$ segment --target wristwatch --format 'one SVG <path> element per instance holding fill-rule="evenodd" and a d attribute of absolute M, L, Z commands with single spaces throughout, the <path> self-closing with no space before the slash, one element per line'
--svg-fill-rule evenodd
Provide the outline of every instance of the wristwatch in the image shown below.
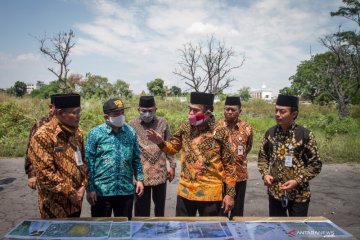
<path fill-rule="evenodd" d="M 172 168 L 176 168 L 176 162 L 174 161 L 175 162 L 170 162 L 170 167 Z"/>

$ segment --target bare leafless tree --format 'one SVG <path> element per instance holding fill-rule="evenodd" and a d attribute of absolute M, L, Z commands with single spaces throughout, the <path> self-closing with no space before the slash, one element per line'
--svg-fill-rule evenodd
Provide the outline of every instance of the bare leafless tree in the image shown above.
<path fill-rule="evenodd" d="M 218 42 L 212 35 L 207 41 L 205 47 L 199 42 L 196 46 L 190 42 L 183 45 L 183 49 L 179 49 L 181 56 L 181 61 L 178 63 L 180 68 L 175 70 L 173 73 L 178 76 L 180 76 L 191 89 L 198 92 L 201 91 L 217 94 L 230 86 L 231 82 L 235 81 L 235 78 L 231 76 L 231 71 L 241 67 L 245 61 L 245 57 L 242 56 L 241 63 L 235 66 L 231 66 L 231 59 L 237 55 L 231 48 L 227 48 L 224 42 Z"/>
<path fill-rule="evenodd" d="M 62 92 L 66 93 L 71 91 L 71 87 L 69 85 L 67 81 L 67 77 L 69 70 L 69 64 L 72 62 L 69 60 L 69 56 L 71 49 L 76 45 L 73 41 L 75 36 L 72 30 L 69 30 L 69 32 L 60 32 L 52 37 L 47 37 L 46 35 L 42 38 L 37 38 L 40 43 L 40 51 L 53 62 L 58 66 L 57 70 L 49 67 L 48 70 L 54 74 L 57 78 L 59 88 Z"/>
<path fill-rule="evenodd" d="M 329 85 L 323 88 L 335 101 L 338 105 L 340 118 L 345 117 L 348 113 L 348 106 L 352 99 L 360 88 L 360 38 L 358 34 L 354 32 L 344 32 L 339 28 L 338 33 L 327 35 L 320 39 L 321 43 L 326 47 L 327 47 L 332 54 L 332 58 L 328 62 L 324 72 L 329 81 L 328 82 Z"/>

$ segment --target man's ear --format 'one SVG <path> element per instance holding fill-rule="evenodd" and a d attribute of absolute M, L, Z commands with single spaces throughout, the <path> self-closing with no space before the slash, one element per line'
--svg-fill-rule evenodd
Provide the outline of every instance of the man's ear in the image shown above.
<path fill-rule="evenodd" d="M 299 111 L 298 113 L 298 111 L 293 111 L 292 113 L 294 121 L 298 116 Z"/>
<path fill-rule="evenodd" d="M 55 111 L 54 111 L 56 115 L 62 115 L 64 111 L 61 109 L 55 109 Z"/>

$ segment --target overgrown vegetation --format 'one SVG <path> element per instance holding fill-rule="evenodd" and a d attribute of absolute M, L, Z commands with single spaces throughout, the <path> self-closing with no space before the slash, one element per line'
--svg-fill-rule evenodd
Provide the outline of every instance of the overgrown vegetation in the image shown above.
<path fill-rule="evenodd" d="M 312 130 L 315 134 L 318 144 L 321 158 L 325 162 L 360 162 L 360 137 L 360 105 L 355 105 L 351 106 L 349 116 L 344 119 L 339 120 L 335 106 L 328 106 L 324 107 L 316 105 L 300 105 L 300 114 L 297 122 L 302 125 Z M 25 154 L 30 128 L 36 120 L 48 113 L 48 100 L 40 100 L 36 98 L 25 97 L 21 99 L 0 94 L 0 156 L 5 157 L 21 157 Z M 250 155 L 251 160 L 255 159 L 264 134 L 267 129 L 275 124 L 273 117 L 274 105 L 261 101 L 243 102 L 241 118 L 251 124 L 254 130 L 254 145 Z M 186 102 L 182 103 L 176 100 L 170 101 L 165 101 L 160 98 L 156 98 L 158 109 L 157 115 L 163 117 L 168 120 L 172 132 L 176 131 L 181 122 L 186 120 L 188 105 Z M 103 122 L 102 109 L 102 105 L 103 101 L 99 100 L 91 99 L 82 101 L 82 110 L 81 125 L 86 137 L 89 130 L 93 127 Z M 125 101 L 126 105 L 132 107 L 126 111 L 126 122 L 138 116 L 137 107 L 139 96 L 134 96 L 131 100 Z M 222 118 L 223 101 L 215 104 L 215 115 L 217 119 Z"/>

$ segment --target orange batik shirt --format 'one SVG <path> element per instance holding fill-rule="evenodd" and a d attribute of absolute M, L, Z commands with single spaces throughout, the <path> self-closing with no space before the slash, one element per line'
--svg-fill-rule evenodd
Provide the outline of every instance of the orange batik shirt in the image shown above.
<path fill-rule="evenodd" d="M 212 117 L 207 127 L 200 130 L 196 127 L 191 126 L 189 123 L 183 123 L 175 134 L 168 141 L 158 145 L 165 153 L 173 155 L 181 150 L 181 169 L 180 178 L 177 190 L 177 194 L 185 199 L 199 201 L 222 201 L 223 178 L 227 186 L 226 194 L 235 197 L 235 186 L 236 180 L 234 160 L 228 140 L 228 130 L 224 127 L 219 127 L 215 128 L 215 119 Z"/>
<path fill-rule="evenodd" d="M 75 204 L 70 201 L 70 196 L 74 195 L 81 186 L 87 186 L 88 179 L 87 176 L 87 163 L 85 159 L 83 135 L 80 129 L 71 129 L 63 125 L 55 118 L 50 121 L 37 130 L 35 134 L 31 139 L 28 151 L 28 156 L 35 169 L 37 179 L 38 201 L 40 213 L 42 218 L 63 218 L 81 210 L 81 203 Z M 76 151 L 81 155 L 82 164 L 76 161 L 75 156 Z M 79 154 L 76 158 L 80 159 Z"/>
<path fill-rule="evenodd" d="M 248 174 L 247 165 L 248 161 L 247 159 L 247 155 L 251 150 L 253 142 L 253 136 L 252 127 L 244 121 L 240 120 L 237 123 L 232 129 L 229 129 L 225 120 L 219 120 L 218 125 L 227 127 L 229 131 L 229 140 L 231 147 L 232 151 L 236 157 L 236 168 L 237 182 L 241 182 L 248 179 Z"/>

